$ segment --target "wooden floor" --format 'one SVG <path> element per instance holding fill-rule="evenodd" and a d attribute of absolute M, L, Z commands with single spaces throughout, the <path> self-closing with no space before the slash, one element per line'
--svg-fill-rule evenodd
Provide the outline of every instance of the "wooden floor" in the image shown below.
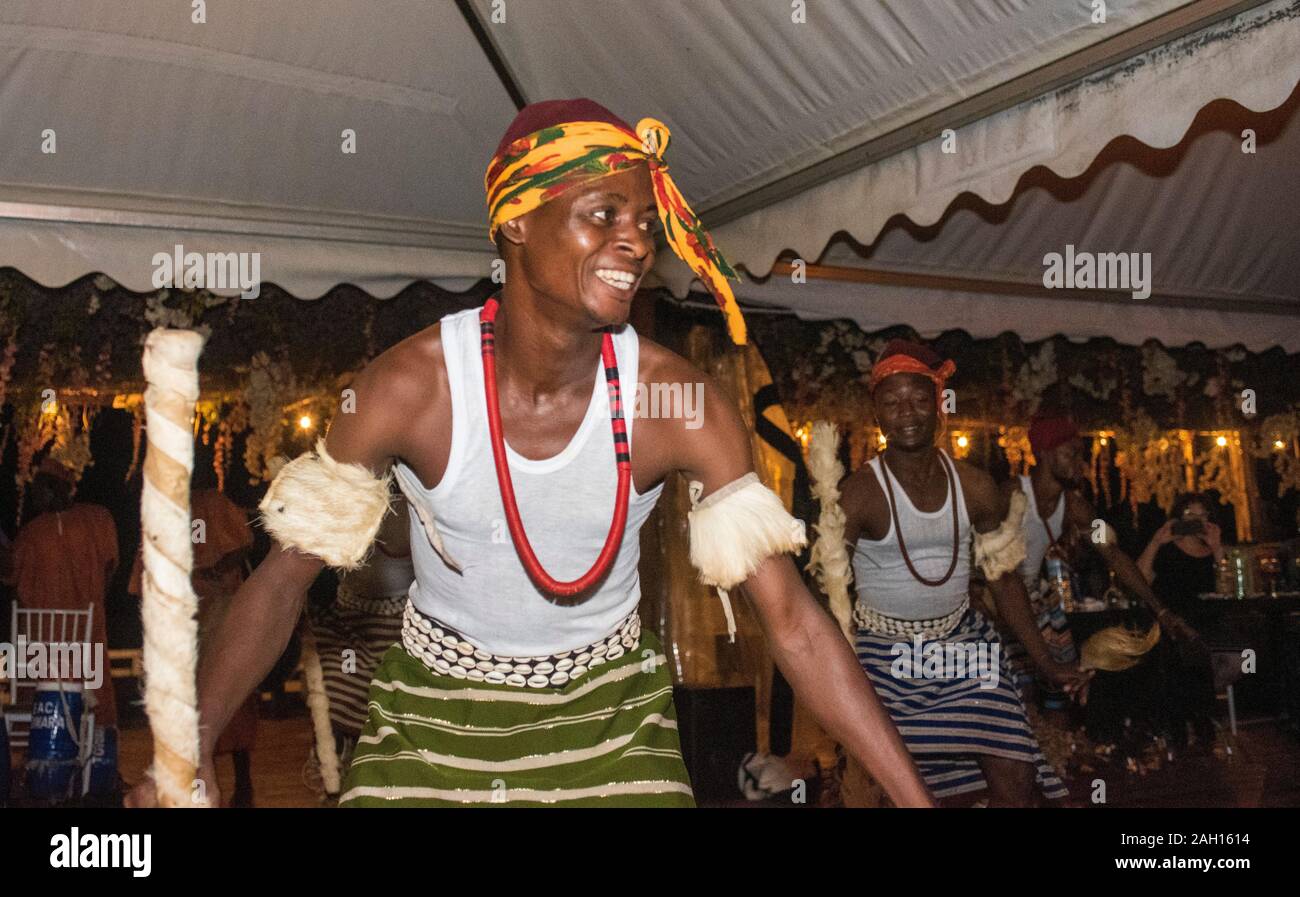
<path fill-rule="evenodd" d="M 1300 738 L 1274 720 L 1261 720 L 1241 725 L 1230 755 L 1222 757 L 1204 753 L 1192 756 L 1175 757 L 1173 762 L 1143 776 L 1131 773 L 1106 775 L 1106 805 L 1113 807 L 1154 807 L 1177 808 L 1220 807 L 1300 807 Z M 1090 781 L 1070 781 L 1071 793 L 1086 803 L 1092 786 Z"/>
<path fill-rule="evenodd" d="M 1120 765 L 1070 779 L 1073 805 L 1089 807 L 1098 777 L 1105 782 L 1105 807 L 1300 807 L 1300 738 L 1278 720 L 1243 721 L 1231 753 L 1180 756 L 1145 775 L 1127 771 Z M 308 762 L 313 742 L 311 725 L 300 695 L 281 695 L 278 702 L 264 701 L 251 763 L 256 807 L 321 807 L 320 796 L 309 784 Z M 143 714 L 134 703 L 118 700 L 124 716 L 119 737 L 119 771 L 128 786 L 141 780 L 153 749 Z M 794 751 L 787 764 L 797 775 L 812 776 L 814 757 L 824 767 L 833 764 L 833 746 L 799 706 L 796 711 Z M 218 758 L 218 778 L 224 800 L 233 792 L 233 768 L 229 757 Z M 762 806 L 738 800 L 720 802 L 727 806 Z M 15 751 L 14 766 L 23 759 Z"/>
<path fill-rule="evenodd" d="M 1112 771 L 1101 774 L 1106 783 L 1106 807 L 1300 807 L 1300 739 L 1273 721 L 1262 721 L 1242 726 L 1232 755 L 1224 759 L 1210 755 L 1182 758 L 1146 775 Z M 256 746 L 251 758 L 257 807 L 320 807 L 318 797 L 308 786 L 304 773 L 312 743 L 311 726 L 305 712 L 284 718 L 260 720 Z M 126 782 L 138 781 L 148 761 L 150 750 L 147 728 L 137 727 L 121 733 L 120 770 Z M 1093 782 L 1077 780 L 1070 783 L 1076 804 L 1088 806 Z M 225 796 L 232 790 L 233 772 L 228 757 L 218 763 L 218 777 Z M 727 801 L 726 806 L 746 806 L 744 801 Z"/>
<path fill-rule="evenodd" d="M 305 712 L 280 719 L 259 719 L 256 743 L 251 759 L 255 807 L 320 807 L 319 797 L 308 786 L 304 772 L 314 743 L 310 721 Z M 122 777 L 129 785 L 140 781 L 151 757 L 152 747 L 148 729 L 142 726 L 119 733 L 119 770 Z M 217 758 L 217 776 L 224 804 L 233 792 L 234 775 L 230 757 Z"/>

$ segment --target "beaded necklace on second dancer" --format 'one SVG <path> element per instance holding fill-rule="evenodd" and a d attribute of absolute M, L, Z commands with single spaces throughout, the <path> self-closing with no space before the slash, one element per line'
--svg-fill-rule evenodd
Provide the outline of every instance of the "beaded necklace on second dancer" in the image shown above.
<path fill-rule="evenodd" d="M 946 573 L 938 580 L 929 579 L 921 575 L 914 565 L 907 550 L 898 514 L 887 462 L 882 454 L 881 459 L 881 467 L 893 524 L 902 557 L 911 575 L 919 582 L 926 586 L 935 587 L 941 586 L 949 580 L 955 571 L 959 556 L 959 521 L 957 504 L 958 498 L 955 483 L 956 476 L 951 467 L 951 463 L 942 452 L 937 452 L 947 478 L 949 495 L 952 506 L 952 524 L 953 532 L 951 561 Z"/>
<path fill-rule="evenodd" d="M 631 477 L 630 450 L 622 406 L 620 382 L 612 337 L 607 330 L 602 337 L 602 360 L 608 387 L 611 423 L 618 479 L 614 514 L 603 548 L 592 567 L 578 579 L 565 582 L 552 578 L 541 565 L 529 541 L 520 516 L 506 454 L 500 412 L 495 362 L 495 321 L 499 306 L 497 297 L 487 299 L 480 315 L 481 345 L 490 438 L 497 477 L 509 531 L 521 561 L 530 578 L 550 602 L 563 606 L 575 606 L 591 596 L 585 594 L 606 575 L 617 554 L 626 524 Z"/>

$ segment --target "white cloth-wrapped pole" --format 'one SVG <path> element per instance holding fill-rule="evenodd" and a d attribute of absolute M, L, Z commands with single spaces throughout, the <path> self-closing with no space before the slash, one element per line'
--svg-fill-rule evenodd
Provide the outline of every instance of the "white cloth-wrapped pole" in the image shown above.
<path fill-rule="evenodd" d="M 302 664 L 306 682 L 307 702 L 313 726 L 317 756 L 324 787 L 328 795 L 337 796 L 340 791 L 340 765 L 329 717 L 329 699 L 325 687 L 322 667 L 310 622 L 304 618 L 301 629 Z"/>
<path fill-rule="evenodd" d="M 812 548 L 808 567 L 829 599 L 830 609 L 846 638 L 852 643 L 854 639 L 854 628 L 849 588 L 851 565 L 845 541 L 846 516 L 840 503 L 839 484 L 844 476 L 844 468 L 839 459 L 840 436 L 836 427 L 828 421 L 816 421 L 811 428 L 808 463 L 809 472 L 813 479 L 812 490 L 820 505 L 819 520 L 815 527 L 818 537 Z"/>
<path fill-rule="evenodd" d="M 144 394 L 147 438 L 141 506 L 143 564 L 142 609 L 144 639 L 145 705 L 153 735 L 154 757 L 152 773 L 161 807 L 208 806 L 207 795 L 194 787 L 200 752 L 196 678 L 198 598 L 190 584 L 193 563 L 190 508 L 190 478 L 193 465 L 193 413 L 198 394 L 197 360 L 205 339 L 197 332 L 159 328 L 148 334 L 142 363 L 148 386 Z"/>

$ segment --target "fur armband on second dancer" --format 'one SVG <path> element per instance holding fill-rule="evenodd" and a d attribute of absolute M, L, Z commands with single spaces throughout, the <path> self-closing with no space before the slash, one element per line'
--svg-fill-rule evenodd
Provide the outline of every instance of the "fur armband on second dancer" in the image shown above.
<path fill-rule="evenodd" d="M 987 533 L 974 533 L 974 554 L 975 562 L 983 572 L 987 580 L 991 582 L 1016 569 L 1025 558 L 1027 553 L 1023 528 L 1023 519 L 1027 509 L 1027 501 L 1023 492 L 1017 491 L 1011 497 L 1007 517 L 997 529 Z"/>
<path fill-rule="evenodd" d="M 328 453 L 323 438 L 317 441 L 315 451 L 304 453 L 284 466 L 275 478 L 259 506 L 264 528 L 282 546 L 316 556 L 332 567 L 350 571 L 362 565 L 390 506 L 390 473 L 378 478 L 362 464 L 336 462 Z"/>
<path fill-rule="evenodd" d="M 779 554 L 796 552 L 807 545 L 804 523 L 791 515 L 777 495 L 760 481 L 756 473 L 751 472 L 719 489 L 701 501 L 702 484 L 695 480 L 690 483 L 691 510 L 688 515 L 690 534 L 690 560 L 699 572 L 702 582 L 719 590 L 727 617 L 729 636 L 734 642 L 735 626 L 727 591 L 751 576 L 766 558 Z"/>

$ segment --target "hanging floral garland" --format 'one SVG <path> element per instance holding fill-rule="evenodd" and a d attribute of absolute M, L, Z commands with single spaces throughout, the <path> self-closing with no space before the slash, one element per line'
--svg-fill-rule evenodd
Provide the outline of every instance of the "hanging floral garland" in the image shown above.
<path fill-rule="evenodd" d="M 1278 493 L 1279 497 L 1292 488 L 1300 491 L 1300 411 L 1292 410 L 1265 418 L 1260 424 L 1256 438 L 1249 447 L 1250 454 L 1257 458 L 1270 460 L 1279 477 Z"/>
<path fill-rule="evenodd" d="M 92 407 L 83 405 L 74 412 L 66 406 L 61 407 L 56 416 L 55 434 L 49 457 L 70 469 L 73 475 L 74 490 L 84 473 L 85 469 L 93 463 L 90 447 L 90 433 L 95 411 Z"/>
<path fill-rule="evenodd" d="M 1021 365 L 1011 386 L 1011 397 L 1025 417 L 1032 416 L 1038 409 L 1044 394 L 1049 387 L 1057 383 L 1059 378 L 1054 343 L 1049 340 L 1043 343 L 1038 352 L 1032 355 Z"/>
<path fill-rule="evenodd" d="M 246 439 L 244 461 L 253 485 L 273 479 L 276 459 L 281 453 L 285 424 L 285 407 L 292 399 L 295 389 L 292 372 L 285 360 L 273 361 L 266 352 L 257 352 L 250 363 L 244 395 L 250 431 Z"/>
<path fill-rule="evenodd" d="M 1171 508 L 1178 494 L 1186 489 L 1185 460 L 1181 444 L 1176 435 L 1161 431 L 1149 415 L 1139 409 L 1126 424 L 1116 427 L 1114 438 L 1116 445 L 1115 466 L 1121 473 L 1135 524 L 1137 520 L 1138 506 L 1154 499 L 1158 506 L 1167 511 Z"/>
<path fill-rule="evenodd" d="M 1018 476 L 1028 474 L 1031 467 L 1036 464 L 1028 437 L 1027 427 L 1017 426 L 1012 427 L 999 427 L 999 434 L 997 443 L 1003 450 L 1013 475 Z"/>
<path fill-rule="evenodd" d="M 1093 495 L 1102 495 L 1104 499 L 1104 506 L 1109 507 L 1112 503 L 1110 473 L 1113 464 L 1111 453 L 1113 434 L 1102 432 L 1092 437 L 1089 470 L 1089 480 Z"/>

